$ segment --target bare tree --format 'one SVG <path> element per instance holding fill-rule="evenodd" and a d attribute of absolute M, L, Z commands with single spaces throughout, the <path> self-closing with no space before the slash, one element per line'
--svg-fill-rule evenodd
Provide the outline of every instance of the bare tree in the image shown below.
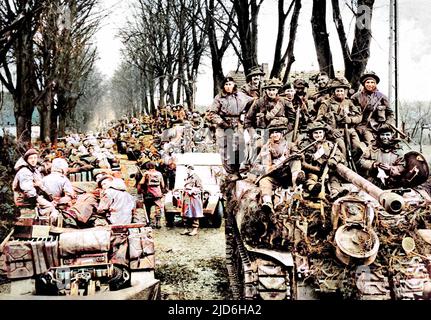
<path fill-rule="evenodd" d="M 276 44 L 273 68 L 271 72 L 271 77 L 275 77 L 280 78 L 281 74 L 284 74 L 283 78 L 283 82 L 287 82 L 290 73 L 291 67 L 295 60 L 294 51 L 294 46 L 296 38 L 296 34 L 298 23 L 299 14 L 301 9 L 301 0 L 293 0 L 287 12 L 284 15 L 284 1 L 280 0 L 278 8 L 279 14 L 279 20 L 277 40 Z M 290 24 L 289 39 L 287 47 L 282 57 L 280 58 L 284 32 L 284 26 L 285 20 L 289 14 L 293 7 L 293 11 Z M 287 64 L 285 63 L 287 58 Z"/>
<path fill-rule="evenodd" d="M 312 17 L 311 19 L 312 31 L 319 67 L 320 71 L 326 72 L 331 78 L 334 77 L 334 70 L 333 65 L 332 54 L 329 42 L 329 36 L 327 31 L 326 22 L 326 7 L 327 5 L 326 0 L 313 0 Z"/>
<path fill-rule="evenodd" d="M 142 85 L 140 91 L 142 110 L 150 109 L 151 113 L 155 111 L 154 106 L 162 106 L 166 103 L 172 104 L 186 102 L 191 110 L 194 105 L 194 87 L 200 65 L 201 58 L 205 52 L 207 41 L 205 30 L 206 18 L 203 13 L 203 0 L 178 0 L 172 1 L 150 0 L 136 0 L 134 15 L 125 28 L 120 31 L 120 37 L 125 46 L 124 52 L 126 61 L 140 70 L 140 81 Z M 158 92 L 158 102 L 154 92 Z M 147 93 L 151 99 L 146 101 Z"/>
<path fill-rule="evenodd" d="M 339 0 L 332 0 L 333 14 L 334 21 L 338 34 L 343 55 L 345 70 L 345 77 L 349 80 L 352 85 L 352 88 L 356 90 L 359 88 L 359 80 L 367 65 L 370 54 L 371 30 L 371 24 L 374 0 L 356 0 L 356 7 L 353 7 L 353 1 L 351 9 L 356 19 L 354 39 L 351 50 L 349 47 L 339 7 Z"/>
<path fill-rule="evenodd" d="M 258 17 L 261 6 L 264 0 L 232 0 L 235 11 L 236 11 L 238 36 L 241 48 L 241 54 L 240 58 L 245 72 L 247 73 L 253 67 L 258 65 L 257 53 L 258 43 Z"/>
<path fill-rule="evenodd" d="M 31 144 L 31 118 L 34 110 L 33 99 L 34 68 L 33 65 L 33 38 L 40 24 L 40 15 L 47 1 L 17 0 L 0 1 L 0 42 L 2 45 L 0 51 L 0 80 L 11 94 L 14 101 L 14 111 L 17 130 L 16 135 L 25 148 Z M 12 76 L 14 70 L 17 76 Z"/>
<path fill-rule="evenodd" d="M 222 64 L 224 54 L 232 42 L 235 35 L 235 27 L 236 23 L 234 22 L 235 12 L 233 5 L 231 8 L 227 8 L 223 3 L 217 0 L 217 4 L 214 0 L 206 0 L 205 3 L 207 23 L 205 25 L 209 43 L 213 76 L 213 95 L 215 96 L 218 92 L 220 87 L 221 87 L 224 76 Z M 218 37 L 219 33 L 222 36 Z"/>

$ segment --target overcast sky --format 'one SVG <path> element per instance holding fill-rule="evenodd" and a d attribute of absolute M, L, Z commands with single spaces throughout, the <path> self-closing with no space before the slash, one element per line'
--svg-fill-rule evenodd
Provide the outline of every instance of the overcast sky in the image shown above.
<path fill-rule="evenodd" d="M 431 73 L 431 30 L 429 0 L 398 0 L 399 6 L 399 39 L 400 43 L 399 62 L 399 95 L 401 100 L 431 100 L 431 92 L 428 79 Z M 97 42 L 100 58 L 97 64 L 100 70 L 108 76 L 112 76 L 121 59 L 120 49 L 122 44 L 115 36 L 118 29 L 124 25 L 130 12 L 128 8 L 133 0 L 101 0 L 105 8 L 109 8 L 112 12 L 97 36 Z M 388 90 L 389 24 L 389 0 L 375 0 L 372 22 L 372 30 L 373 38 L 371 46 L 371 56 L 367 69 L 375 71 L 382 79 L 378 89 L 387 94 Z M 292 71 L 302 71 L 317 70 L 318 67 L 310 25 L 312 0 L 304 0 L 299 18 L 299 22 L 295 47 L 295 56 L 296 60 L 292 67 Z M 275 0 L 264 0 L 259 18 L 259 63 L 268 63 L 271 69 L 276 35 L 277 14 L 275 10 Z M 210 68 L 203 68 L 201 74 L 198 78 L 197 103 L 207 105 L 212 102 L 212 77 Z M 340 46 L 335 28 L 332 22 L 332 13 L 328 7 L 328 28 L 335 70 L 344 69 Z M 354 22 L 351 18 L 350 10 L 340 0 L 346 31 L 350 37 L 354 31 Z M 232 52 L 224 60 L 224 73 L 236 68 L 237 60 Z M 210 65 L 207 59 L 206 65 Z M 288 32 L 286 32 L 286 43 Z"/>

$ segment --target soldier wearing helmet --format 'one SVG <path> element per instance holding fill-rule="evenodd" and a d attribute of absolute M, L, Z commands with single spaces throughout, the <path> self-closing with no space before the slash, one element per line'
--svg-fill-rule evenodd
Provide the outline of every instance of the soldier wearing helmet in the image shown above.
<path fill-rule="evenodd" d="M 345 78 L 335 78 L 331 81 L 330 86 L 332 95 L 330 99 L 323 101 L 321 105 L 316 120 L 324 122 L 330 126 L 332 136 L 337 143 L 345 158 L 347 158 L 347 153 L 350 152 L 362 153 L 361 141 L 354 127 L 362 121 L 362 114 L 360 108 L 352 103 L 352 101 L 346 98 L 346 92 L 351 86 Z M 349 139 L 353 150 L 347 150 L 345 139 Z"/>
<path fill-rule="evenodd" d="M 261 69 L 261 68 L 257 66 L 252 68 L 251 68 L 250 72 L 247 74 L 246 79 L 246 84 L 243 85 L 240 90 L 244 93 L 251 97 L 255 98 L 259 98 L 261 95 L 261 84 L 262 78 L 265 74 Z"/>
<path fill-rule="evenodd" d="M 138 193 L 143 193 L 144 201 L 147 213 L 151 222 L 151 208 L 154 207 L 155 209 L 154 218 L 155 216 L 155 223 L 152 225 L 156 228 L 160 228 L 161 215 L 164 210 L 162 200 L 163 195 L 163 191 L 165 188 L 164 180 L 162 174 L 156 170 L 156 166 L 154 162 L 150 162 L 146 165 L 148 170 L 144 173 L 142 178 L 138 185 Z"/>
<path fill-rule="evenodd" d="M 12 186 L 14 193 L 14 201 L 16 206 L 22 209 L 33 209 L 37 206 L 40 216 L 50 216 L 54 222 L 58 216 L 58 212 L 55 208 L 52 202 L 52 198 L 44 186 L 41 175 L 37 168 L 39 154 L 37 150 L 31 148 L 18 160 L 14 167 L 16 174 L 13 181 Z"/>
<path fill-rule="evenodd" d="M 240 169 L 240 164 L 244 161 L 245 155 L 244 126 L 243 128 L 244 115 L 254 100 L 253 98 L 237 90 L 237 86 L 234 79 L 228 76 L 224 79 L 221 91 L 214 99 L 213 103 L 209 108 L 207 114 L 208 121 L 216 126 L 216 141 L 219 152 L 223 160 L 223 165 L 226 171 L 229 175 L 227 180 L 234 181 L 240 179 L 239 173 Z"/>
<path fill-rule="evenodd" d="M 125 183 L 122 179 L 118 178 L 113 178 L 108 185 L 106 189 L 102 191 L 101 198 L 97 210 L 98 214 L 105 215 L 110 224 L 130 224 L 132 221 L 133 210 L 135 209 L 136 203 L 135 198 L 127 192 Z"/>
<path fill-rule="evenodd" d="M 273 78 L 264 83 L 263 87 L 264 95 L 255 102 L 248 111 L 246 115 L 244 125 L 247 130 L 247 156 L 246 160 L 247 164 L 254 162 L 258 153 L 262 146 L 268 139 L 268 127 L 283 127 L 292 129 L 292 125 L 289 126 L 287 117 L 285 115 L 285 110 L 290 107 L 289 102 L 279 96 L 278 92 L 282 84 L 280 80 Z M 259 129 L 261 134 L 257 134 L 255 129 Z"/>
<path fill-rule="evenodd" d="M 270 137 L 268 142 L 263 147 L 260 156 L 264 171 L 269 175 L 261 179 L 258 183 L 262 198 L 262 207 L 264 210 L 273 212 L 272 194 L 275 189 L 280 186 L 286 188 L 289 186 L 295 186 L 303 183 L 305 176 L 304 172 L 301 169 L 301 162 L 297 157 L 288 162 L 284 168 L 288 168 L 288 170 L 279 170 L 273 174 L 270 173 L 286 159 L 291 155 L 291 146 L 284 138 L 284 132 L 286 131 L 286 127 L 268 127 Z"/>
<path fill-rule="evenodd" d="M 67 161 L 62 158 L 55 158 L 52 162 L 51 169 L 51 173 L 43 178 L 43 183 L 45 187 L 49 194 L 53 197 L 56 202 L 60 202 L 65 203 L 69 200 L 69 204 L 76 196 L 76 195 L 71 183 L 67 176 L 68 171 L 69 167 Z"/>
<path fill-rule="evenodd" d="M 327 140 L 328 126 L 320 121 L 316 121 L 309 124 L 307 128 L 308 136 L 299 141 L 292 149 L 293 153 L 303 149 L 315 141 L 318 141 L 316 143 L 305 151 L 301 168 L 305 171 L 306 177 L 305 190 L 312 196 L 317 196 L 321 190 L 322 186 L 321 175 L 327 163 L 329 166 L 329 177 L 328 179 L 331 192 L 330 191 L 329 197 L 334 199 L 344 194 L 345 191 L 341 185 L 335 169 L 338 163 L 345 163 L 345 160 L 341 152 L 337 146 L 334 156 L 330 158 L 331 153 L 335 145 L 333 142 Z"/>
<path fill-rule="evenodd" d="M 382 189 L 389 189 L 397 186 L 399 181 L 402 177 L 405 165 L 402 149 L 399 145 L 399 140 L 395 139 L 393 129 L 387 125 L 383 125 L 378 129 L 375 142 L 371 146 L 367 148 L 362 156 L 359 160 L 360 167 L 364 176 L 367 176 L 370 181 Z"/>

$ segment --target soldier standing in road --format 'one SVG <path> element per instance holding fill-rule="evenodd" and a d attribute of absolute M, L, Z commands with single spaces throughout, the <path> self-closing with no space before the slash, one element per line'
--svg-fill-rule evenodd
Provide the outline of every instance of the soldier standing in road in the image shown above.
<path fill-rule="evenodd" d="M 160 228 L 161 226 L 160 222 L 162 213 L 164 209 L 162 201 L 163 193 L 161 191 L 165 189 L 164 180 L 162 174 L 156 170 L 155 162 L 150 162 L 146 165 L 148 170 L 144 173 L 142 178 L 138 185 L 138 193 L 142 193 L 144 198 L 144 202 L 147 214 L 151 223 L 151 208 L 154 207 L 154 214 L 155 222 L 152 226 L 156 228 Z"/>
<path fill-rule="evenodd" d="M 199 223 L 199 219 L 203 217 L 203 209 L 202 194 L 203 188 L 201 179 L 198 176 L 194 171 L 194 167 L 190 165 L 186 165 L 187 171 L 187 175 L 185 179 L 184 188 L 184 194 L 182 210 L 182 217 L 185 224 L 187 228 L 180 234 L 185 235 L 194 236 L 198 234 Z M 192 230 L 189 230 L 190 221 L 191 223 Z"/>

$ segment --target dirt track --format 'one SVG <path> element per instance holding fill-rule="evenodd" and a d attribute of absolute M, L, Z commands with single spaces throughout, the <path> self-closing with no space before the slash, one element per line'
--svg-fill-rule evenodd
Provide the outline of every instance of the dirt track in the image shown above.
<path fill-rule="evenodd" d="M 225 261 L 225 244 L 224 225 L 217 229 L 211 228 L 200 228 L 198 235 L 194 237 L 179 234 L 185 229 L 180 227 L 170 228 L 162 227 L 154 232 L 156 255 L 156 276 L 161 282 L 161 299 L 166 300 L 221 300 L 232 299 Z"/>

